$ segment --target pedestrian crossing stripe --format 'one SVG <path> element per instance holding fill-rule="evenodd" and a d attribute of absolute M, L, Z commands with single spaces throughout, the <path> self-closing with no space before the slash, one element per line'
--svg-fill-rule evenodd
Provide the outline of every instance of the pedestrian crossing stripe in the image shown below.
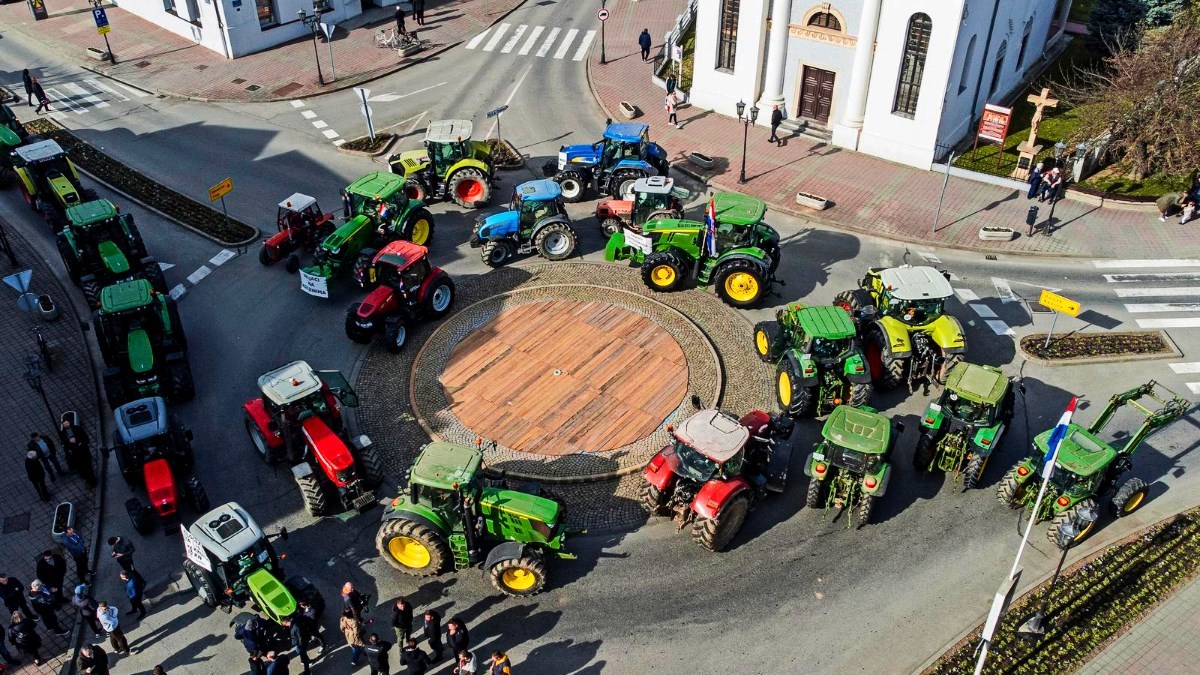
<path fill-rule="evenodd" d="M 520 25 L 504 45 L 501 49 L 501 53 L 510 53 L 515 47 L 527 28 L 527 25 Z"/>
<path fill-rule="evenodd" d="M 1166 287 L 1158 288 L 1154 287 L 1134 288 L 1115 288 L 1113 289 L 1117 296 L 1122 298 L 1143 297 L 1195 296 L 1200 296 L 1200 286 L 1190 286 L 1188 287 Z"/>
<path fill-rule="evenodd" d="M 543 26 L 536 26 L 531 33 L 529 37 L 518 53 L 521 57 L 527 55 L 536 42 L 539 35 L 543 32 L 544 28 Z"/>
<path fill-rule="evenodd" d="M 1138 319 L 1136 322 L 1140 328 L 1146 329 L 1163 328 L 1200 328 L 1200 317 L 1187 317 L 1185 318 L 1159 319 Z"/>
<path fill-rule="evenodd" d="M 97 78 L 87 78 L 77 82 L 73 81 L 58 82 L 52 86 L 43 86 L 50 103 L 49 117 L 60 120 L 65 119 L 72 113 L 82 115 L 92 110 L 108 108 L 114 103 L 131 101 L 130 96 L 125 94 L 122 90 L 135 97 L 142 98 L 151 95 L 133 87 L 112 81 L 109 85 Z M 22 85 L 9 85 L 15 91 L 22 91 Z"/>
<path fill-rule="evenodd" d="M 523 24 L 514 27 L 508 23 L 502 23 L 496 26 L 490 27 L 470 39 L 464 47 L 469 50 L 477 49 L 487 52 L 497 51 L 502 54 L 509 54 L 515 51 L 520 56 L 526 56 L 531 53 L 541 37 L 546 31 L 546 27 Z M 571 27 L 564 34 L 560 28 L 551 27 L 534 55 L 537 59 L 549 57 L 560 61 L 569 57 L 574 61 L 582 61 L 586 56 L 596 35 L 596 30 L 582 31 Z M 557 40 L 562 33 L 562 41 Z"/>
<path fill-rule="evenodd" d="M 539 58 L 544 58 L 549 52 L 561 29 L 557 27 L 554 27 L 538 51 L 536 55 Z"/>
<path fill-rule="evenodd" d="M 1106 274 L 1102 275 L 1108 283 L 1143 283 L 1157 281 L 1200 281 L 1200 272 L 1169 272 L 1165 273 L 1140 273 L 1118 274 Z"/>
<path fill-rule="evenodd" d="M 1200 362 L 1193 362 L 1191 363 L 1174 363 L 1168 364 L 1174 373 L 1179 374 L 1200 374 Z"/>
<path fill-rule="evenodd" d="M 1200 302 L 1193 302 L 1189 303 L 1129 303 L 1125 304 L 1126 310 L 1132 313 L 1170 312 L 1177 311 L 1193 311 L 1200 310 Z"/>
<path fill-rule="evenodd" d="M 1186 267 L 1200 267 L 1200 259 L 1125 259 L 1123 260 L 1092 260 L 1094 267 L 1101 269 L 1115 269 L 1131 267 L 1148 269 L 1157 268 Z"/>

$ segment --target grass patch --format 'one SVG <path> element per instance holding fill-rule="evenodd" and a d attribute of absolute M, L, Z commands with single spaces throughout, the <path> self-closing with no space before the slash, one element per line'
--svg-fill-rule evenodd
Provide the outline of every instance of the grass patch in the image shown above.
<path fill-rule="evenodd" d="M 1186 192 L 1190 187 L 1187 175 L 1153 174 L 1142 180 L 1129 180 L 1127 168 L 1115 164 L 1100 171 L 1080 183 L 1081 187 L 1105 193 L 1129 196 L 1156 198 L 1168 192 Z"/>
<path fill-rule="evenodd" d="M 1037 358 L 1049 360 L 1077 359 L 1133 355 L 1169 354 L 1173 351 L 1158 332 L 1116 332 L 1114 333 L 1090 333 L 1066 334 L 1056 337 L 1052 336 L 1048 347 L 1045 346 L 1045 334 L 1024 336 L 1021 341 L 1021 348 L 1027 353 Z"/>

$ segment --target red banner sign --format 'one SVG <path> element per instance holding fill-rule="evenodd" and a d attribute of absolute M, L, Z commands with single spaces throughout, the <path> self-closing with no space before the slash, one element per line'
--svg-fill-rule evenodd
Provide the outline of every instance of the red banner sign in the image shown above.
<path fill-rule="evenodd" d="M 1012 114 L 1012 108 L 1007 108 L 990 104 L 986 104 L 980 121 L 977 133 L 977 138 L 1001 144 L 1005 142 L 1006 137 Z"/>

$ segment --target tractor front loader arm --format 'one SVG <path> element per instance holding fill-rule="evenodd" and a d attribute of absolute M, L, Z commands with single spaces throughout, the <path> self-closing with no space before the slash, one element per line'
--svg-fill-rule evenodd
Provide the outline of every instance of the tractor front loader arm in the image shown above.
<path fill-rule="evenodd" d="M 1099 434 L 1111 420 L 1117 410 L 1127 404 L 1134 408 L 1145 417 L 1144 421 L 1131 436 L 1119 453 L 1122 457 L 1132 455 L 1144 440 L 1154 431 L 1173 422 L 1186 414 L 1193 403 L 1153 380 L 1145 384 L 1125 392 L 1112 396 L 1101 415 L 1088 430 L 1093 434 Z M 1139 402 L 1143 398 L 1150 398 L 1160 405 L 1147 407 Z"/>

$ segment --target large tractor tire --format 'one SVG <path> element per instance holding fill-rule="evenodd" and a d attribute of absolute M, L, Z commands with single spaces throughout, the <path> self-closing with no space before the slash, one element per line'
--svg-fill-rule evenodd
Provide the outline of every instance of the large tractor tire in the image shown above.
<path fill-rule="evenodd" d="M 56 238 L 56 246 L 62 260 L 71 282 L 79 286 L 81 273 L 78 260 L 66 237 L 60 232 Z"/>
<path fill-rule="evenodd" d="M 583 201 L 586 191 L 586 184 L 582 176 L 574 172 L 568 172 L 554 177 L 553 180 L 559 184 L 563 201 L 567 203 L 577 203 Z"/>
<path fill-rule="evenodd" d="M 750 500 L 744 492 L 731 498 L 714 518 L 703 518 L 697 519 L 692 528 L 692 538 L 694 542 L 707 549 L 714 552 L 720 552 L 727 546 L 743 525 L 750 508 Z"/>
<path fill-rule="evenodd" d="M 610 181 L 612 192 L 610 193 L 613 198 L 618 200 L 625 199 L 625 195 L 631 191 L 634 184 L 639 179 L 645 177 L 644 173 L 632 171 L 622 171 L 613 176 Z"/>
<path fill-rule="evenodd" d="M 407 218 L 401 238 L 422 246 L 428 246 L 434 234 L 434 220 L 432 215 L 427 209 L 417 208 Z"/>
<path fill-rule="evenodd" d="M 316 476 L 311 474 L 303 476 L 295 476 L 295 481 L 299 489 L 306 510 L 310 516 L 319 517 L 328 512 L 329 508 L 328 497 L 324 487 Z"/>
<path fill-rule="evenodd" d="M 208 512 L 211 508 L 210 500 L 198 477 L 193 475 L 188 478 L 186 482 L 189 500 L 193 509 L 198 515 L 202 515 Z"/>
<path fill-rule="evenodd" d="M 131 249 L 132 257 L 139 258 L 146 257 L 147 253 L 144 241 L 136 225 L 130 220 L 127 225 L 132 248 Z"/>
<path fill-rule="evenodd" d="M 762 362 L 769 363 L 778 361 L 781 355 L 775 347 L 780 331 L 779 323 L 772 321 L 765 321 L 755 324 L 754 331 L 755 351 Z"/>
<path fill-rule="evenodd" d="M 368 344 L 372 338 L 371 332 L 357 325 L 357 313 L 361 303 L 356 302 L 350 304 L 345 313 L 344 328 L 346 336 L 353 342 L 361 344 Z"/>
<path fill-rule="evenodd" d="M 378 453 L 374 445 L 370 445 L 358 451 L 355 455 L 355 462 L 363 479 L 373 488 L 377 487 L 383 483 L 384 477 L 382 466 Z"/>
<path fill-rule="evenodd" d="M 432 288 L 427 291 L 422 301 L 426 315 L 433 319 L 440 319 L 450 312 L 456 293 L 455 285 L 448 275 L 433 282 Z"/>
<path fill-rule="evenodd" d="M 923 432 L 919 437 L 913 455 L 913 466 L 920 473 L 930 473 L 936 451 L 937 443 L 937 439 Z"/>
<path fill-rule="evenodd" d="M 983 476 L 988 460 L 988 456 L 976 454 L 967 462 L 962 474 L 964 491 L 975 489 L 981 486 Z"/>
<path fill-rule="evenodd" d="M 270 266 L 277 262 L 276 258 L 272 254 L 265 244 L 260 249 L 258 257 L 259 262 L 264 266 Z"/>
<path fill-rule="evenodd" d="M 646 286 L 652 290 L 660 292 L 670 292 L 680 289 L 683 285 L 686 278 L 685 266 L 679 254 L 672 250 L 654 251 L 645 257 L 641 267 L 641 273 L 642 279 Z"/>
<path fill-rule="evenodd" d="M 773 275 L 778 268 L 781 260 L 781 251 L 779 245 L 773 241 L 767 241 L 762 244 L 762 248 L 768 259 L 768 270 Z"/>
<path fill-rule="evenodd" d="M 887 347 L 887 338 L 882 329 L 877 326 L 872 326 L 868 331 L 864 347 L 865 354 L 873 378 L 881 389 L 892 389 L 898 387 L 904 382 L 908 358 L 896 358 Z"/>
<path fill-rule="evenodd" d="M 824 509 L 827 499 L 827 489 L 825 480 L 819 480 L 815 478 L 810 478 L 806 494 L 805 507 L 813 509 Z"/>
<path fill-rule="evenodd" d="M 851 516 L 854 529 L 860 529 L 869 523 L 876 497 L 869 495 L 861 495 L 858 503 L 853 510 Z"/>
<path fill-rule="evenodd" d="M 853 407 L 861 407 L 868 404 L 874 388 L 872 383 L 850 383 L 850 388 L 847 404 Z"/>
<path fill-rule="evenodd" d="M 663 514 L 665 507 L 665 502 L 664 495 L 653 485 L 647 482 L 643 482 L 640 491 L 640 500 L 643 507 L 648 511 L 651 516 L 658 516 Z"/>
<path fill-rule="evenodd" d="M 1140 507 L 1144 502 L 1149 488 L 1144 481 L 1138 478 L 1131 478 L 1119 487 L 1111 501 L 1111 509 L 1115 517 L 1119 518 L 1129 515 Z"/>
<path fill-rule="evenodd" d="M 167 307 L 168 315 L 172 329 L 172 337 L 175 341 L 178 351 L 187 351 L 187 337 L 183 327 L 179 312 L 177 303 L 168 297 L 166 301 Z"/>
<path fill-rule="evenodd" d="M 1058 514 L 1053 517 L 1047 530 L 1047 536 L 1052 543 L 1061 550 L 1066 550 L 1060 545 L 1059 538 L 1060 529 L 1075 518 L 1078 512 L 1086 508 L 1096 510 L 1098 506 L 1093 498 L 1086 498 L 1077 503 L 1072 507 Z M 1095 521 L 1089 521 L 1076 536 L 1072 538 L 1067 548 L 1073 547 L 1088 537 L 1095 527 Z"/>
<path fill-rule="evenodd" d="M 778 362 L 776 369 L 776 398 L 780 408 L 793 417 L 805 416 L 811 413 L 816 401 L 816 387 L 808 387 L 800 385 L 798 374 L 792 371 L 790 360 L 782 359 Z"/>
<path fill-rule="evenodd" d="M 941 368 L 935 375 L 937 385 L 944 385 L 951 369 L 956 365 L 964 360 L 963 354 L 945 354 L 943 359 Z"/>
<path fill-rule="evenodd" d="M 610 237 L 617 232 L 621 231 L 624 226 L 621 219 L 614 217 L 609 217 L 600 222 L 600 227 L 605 237 Z"/>
<path fill-rule="evenodd" d="M 862 289 L 854 289 L 840 292 L 835 297 L 833 303 L 835 305 L 841 306 L 851 313 L 852 317 L 856 316 L 861 310 L 873 306 L 873 302 L 869 293 Z"/>
<path fill-rule="evenodd" d="M 195 386 L 193 376 L 188 361 L 170 363 L 168 367 L 170 399 L 174 402 L 182 402 L 192 400 L 195 396 Z"/>
<path fill-rule="evenodd" d="M 100 304 L 100 296 L 102 289 L 100 284 L 93 275 L 87 275 L 82 277 L 79 283 L 85 302 L 89 308 L 94 309 L 99 308 Z"/>
<path fill-rule="evenodd" d="M 195 563 L 190 560 L 184 560 L 183 567 L 185 574 L 203 604 L 209 607 L 216 607 L 221 601 L 216 586 L 209 574 Z"/>
<path fill-rule="evenodd" d="M 386 350 L 390 353 L 399 353 L 403 348 L 407 341 L 408 333 L 408 327 L 405 321 L 400 318 L 394 318 L 386 322 L 384 332 L 384 345 Z"/>
<path fill-rule="evenodd" d="M 997 499 L 1003 505 L 1013 510 L 1021 508 L 1024 504 L 1025 493 L 1029 488 L 1028 482 L 1024 484 L 1019 483 L 1017 479 L 1017 466 L 1013 466 L 1003 477 L 997 488 Z"/>
<path fill-rule="evenodd" d="M 140 264 L 144 278 L 150 283 L 153 289 L 164 295 L 169 294 L 169 288 L 161 267 L 155 258 L 147 256 L 140 260 Z"/>
<path fill-rule="evenodd" d="M 106 369 L 102 379 L 105 395 L 110 408 L 115 409 L 127 401 L 127 396 L 122 378 L 119 370 L 115 368 Z"/>
<path fill-rule="evenodd" d="M 131 497 L 125 501 L 125 508 L 135 531 L 142 535 L 147 535 L 153 530 L 153 514 L 137 497 Z"/>
<path fill-rule="evenodd" d="M 534 245 L 540 256 L 552 261 L 560 261 L 568 258 L 574 253 L 577 243 L 577 239 L 574 231 L 568 224 L 560 222 L 547 225 L 540 230 L 535 238 Z"/>
<path fill-rule="evenodd" d="M 394 519 L 383 522 L 376 536 L 376 547 L 382 557 L 393 567 L 408 574 L 423 577 L 439 574 L 450 559 L 450 551 L 444 539 L 432 529 L 415 521 L 403 519 Z"/>
<path fill-rule="evenodd" d="M 483 173 L 476 168 L 463 168 L 454 173 L 447 182 L 447 192 L 456 204 L 465 208 L 481 208 L 489 202 L 491 197 L 491 187 Z"/>
<path fill-rule="evenodd" d="M 769 275 L 766 265 L 743 258 L 736 258 L 721 265 L 714 273 L 714 282 L 718 296 L 727 304 L 736 308 L 750 308 L 758 305 L 767 293 Z"/>
<path fill-rule="evenodd" d="M 515 249 L 509 241 L 505 240 L 498 241 L 489 241 L 483 244 L 481 251 L 481 259 L 484 264 L 493 269 L 501 267 L 509 263 L 515 255 Z"/>
<path fill-rule="evenodd" d="M 256 452 L 265 463 L 269 465 L 274 463 L 274 459 L 273 454 L 262 431 L 250 416 L 247 413 L 244 418 L 244 425 L 248 435 Z"/>
<path fill-rule="evenodd" d="M 502 561 L 493 566 L 489 571 L 489 576 L 493 586 L 499 591 L 511 596 L 524 597 L 535 595 L 544 588 L 547 577 L 547 568 L 543 556 L 533 551 L 528 551 L 522 557 Z"/>
<path fill-rule="evenodd" d="M 301 261 L 299 255 L 295 253 L 290 253 L 286 259 L 285 264 L 285 271 L 290 274 L 297 274 L 301 267 Z"/>
<path fill-rule="evenodd" d="M 423 181 L 415 175 L 410 175 L 406 177 L 404 189 L 405 195 L 411 200 L 425 202 L 429 202 L 429 192 Z"/>

